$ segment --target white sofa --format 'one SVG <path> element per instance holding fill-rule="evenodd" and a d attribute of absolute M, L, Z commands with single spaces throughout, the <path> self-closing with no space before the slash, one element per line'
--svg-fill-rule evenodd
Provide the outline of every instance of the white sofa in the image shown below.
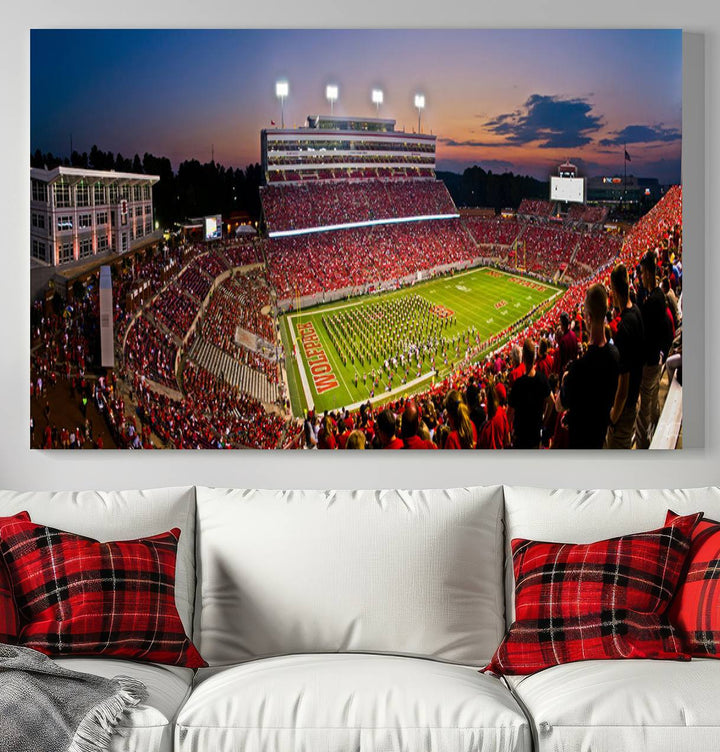
<path fill-rule="evenodd" d="M 557 666 L 526 677 L 495 678 L 477 671 L 489 661 L 513 616 L 513 584 L 509 545 L 513 537 L 581 543 L 662 526 L 668 507 L 679 513 L 701 512 L 720 520 L 720 488 L 673 491 L 575 491 L 493 486 L 433 491 L 268 491 L 174 488 L 129 492 L 0 492 L 0 516 L 27 510 L 34 521 L 104 540 L 139 537 L 181 527 L 175 598 L 183 624 L 210 667 L 199 671 L 105 658 L 66 658 L 58 660 L 68 667 L 108 676 L 124 673 L 141 679 L 149 689 L 148 702 L 128 715 L 113 745 L 114 752 L 519 752 L 618 752 L 625 749 L 653 752 L 709 752 L 720 749 L 720 661 L 588 661 Z"/>

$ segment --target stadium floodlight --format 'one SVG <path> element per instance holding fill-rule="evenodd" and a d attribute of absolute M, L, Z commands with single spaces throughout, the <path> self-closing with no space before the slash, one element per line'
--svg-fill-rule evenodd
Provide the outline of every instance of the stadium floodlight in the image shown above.
<path fill-rule="evenodd" d="M 425 96 L 422 94 L 416 94 L 414 100 L 414 104 L 418 111 L 418 133 L 422 132 L 421 131 L 421 113 L 425 106 Z"/>
<path fill-rule="evenodd" d="M 334 103 L 338 98 L 338 85 L 331 84 L 326 86 L 326 97 L 330 103 L 331 107 L 331 115 L 333 115 L 334 107 Z"/>
<path fill-rule="evenodd" d="M 284 99 L 288 96 L 289 90 L 289 83 L 285 80 L 281 80 L 276 82 L 276 95 L 281 101 L 281 125 L 284 129 Z"/>
<path fill-rule="evenodd" d="M 383 102 L 383 91 L 379 89 L 372 89 L 372 102 L 376 104 L 376 111 L 379 116 L 379 107 Z"/>

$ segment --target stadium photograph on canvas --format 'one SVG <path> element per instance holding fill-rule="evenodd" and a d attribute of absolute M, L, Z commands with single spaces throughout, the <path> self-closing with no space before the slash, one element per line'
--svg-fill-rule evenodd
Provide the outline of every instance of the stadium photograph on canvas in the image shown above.
<path fill-rule="evenodd" d="M 471 449 L 679 449 L 682 445 L 682 34 L 681 30 L 157 29 L 31 29 L 30 206 L 30 446 L 39 449 L 294 449 L 298 450 Z"/>

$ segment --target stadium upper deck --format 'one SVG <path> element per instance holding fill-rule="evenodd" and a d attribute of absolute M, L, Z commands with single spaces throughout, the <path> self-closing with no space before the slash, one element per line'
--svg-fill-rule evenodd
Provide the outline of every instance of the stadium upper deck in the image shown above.
<path fill-rule="evenodd" d="M 412 133 L 395 130 L 395 120 L 376 118 L 349 118 L 330 116 L 308 116 L 307 126 L 293 129 L 266 129 L 261 132 L 261 152 L 265 185 L 260 192 L 266 226 L 270 237 L 380 224 L 457 217 L 458 212 L 444 184 L 435 178 L 435 159 L 436 137 L 430 134 Z"/>
<path fill-rule="evenodd" d="M 266 129 L 261 132 L 261 149 L 263 173 L 266 183 L 291 183 L 328 179 L 394 177 L 422 177 L 430 179 L 435 177 L 436 136 L 430 134 L 412 133 L 395 130 L 395 120 L 376 118 L 355 118 L 310 115 L 307 120 L 307 126 L 293 129 Z"/>

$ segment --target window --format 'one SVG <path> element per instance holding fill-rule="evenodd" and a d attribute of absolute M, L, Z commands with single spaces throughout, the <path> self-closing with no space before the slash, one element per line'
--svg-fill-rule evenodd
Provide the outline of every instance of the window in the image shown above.
<path fill-rule="evenodd" d="M 150 205 L 146 205 L 144 209 L 144 212 L 146 216 L 151 215 L 152 211 L 152 207 Z"/>
<path fill-rule="evenodd" d="M 32 200 L 35 201 L 47 202 L 47 184 L 41 181 L 36 180 L 32 179 Z"/>
<path fill-rule="evenodd" d="M 58 245 L 58 263 L 60 264 L 67 263 L 72 261 L 74 257 L 73 250 L 73 243 L 62 243 Z"/>
<path fill-rule="evenodd" d="M 143 199 L 146 200 L 150 200 L 150 185 L 146 184 L 145 184 L 141 187 L 143 187 Z"/>
<path fill-rule="evenodd" d="M 130 193 L 129 189 L 130 187 L 126 184 L 121 186 L 120 187 L 120 198 L 124 199 L 129 200 L 129 193 Z"/>
<path fill-rule="evenodd" d="M 135 238 L 139 238 L 143 236 L 143 225 L 140 223 L 138 223 L 135 230 Z"/>
<path fill-rule="evenodd" d="M 152 222 L 150 221 L 146 221 L 145 226 L 145 234 L 148 235 L 152 233 Z"/>
<path fill-rule="evenodd" d="M 77 206 L 81 207 L 85 207 L 90 206 L 90 186 L 84 183 L 81 183 L 76 186 L 76 202 Z"/>
<path fill-rule="evenodd" d="M 70 215 L 61 215 L 57 217 L 57 231 L 71 231 L 73 228 L 73 217 Z"/>
<path fill-rule="evenodd" d="M 78 227 L 82 229 L 83 228 L 87 229 L 92 227 L 92 214 L 80 214 L 78 217 Z"/>
<path fill-rule="evenodd" d="M 71 197 L 69 185 L 62 183 L 56 183 L 53 187 L 55 206 L 57 208 L 67 208 L 71 207 Z"/>
<path fill-rule="evenodd" d="M 36 239 L 32 239 L 32 256 L 37 259 L 44 261 L 46 261 L 46 244 L 42 241 Z"/>
<path fill-rule="evenodd" d="M 128 235 L 125 231 L 121 235 L 121 252 L 126 252 L 128 249 Z"/>
<path fill-rule="evenodd" d="M 32 227 L 41 229 L 45 229 L 45 215 L 41 213 L 31 212 L 31 221 Z"/>
<path fill-rule="evenodd" d="M 104 205 L 106 202 L 106 193 L 104 184 L 99 183 L 94 184 L 94 203 L 96 206 L 100 205 Z"/>
<path fill-rule="evenodd" d="M 138 201 L 142 200 L 142 186 L 140 185 L 137 185 L 133 186 L 133 197 L 134 201 Z"/>
<path fill-rule="evenodd" d="M 106 225 L 108 221 L 108 211 L 103 211 L 101 212 L 97 212 L 96 217 L 96 225 L 100 226 L 101 225 Z"/>
<path fill-rule="evenodd" d="M 85 238 L 81 238 L 79 242 L 79 258 L 85 258 L 92 255 L 93 251 L 92 246 L 92 240 L 90 236 Z"/>
<path fill-rule="evenodd" d="M 98 235 L 97 242 L 97 252 L 99 253 L 107 250 L 109 246 L 108 242 L 108 238 L 106 234 Z"/>
<path fill-rule="evenodd" d="M 109 204 L 117 204 L 119 199 L 119 195 L 118 186 L 115 184 L 109 186 Z"/>

